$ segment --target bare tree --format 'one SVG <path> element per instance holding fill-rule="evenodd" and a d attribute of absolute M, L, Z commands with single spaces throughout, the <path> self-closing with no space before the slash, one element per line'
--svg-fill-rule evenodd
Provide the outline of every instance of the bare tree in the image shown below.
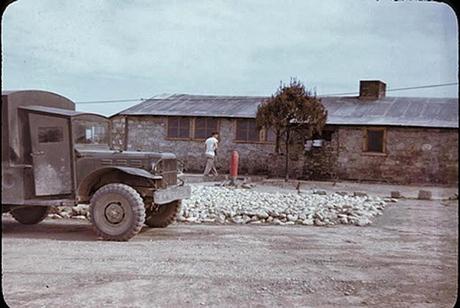
<path fill-rule="evenodd" d="M 315 133 L 320 134 L 327 120 L 327 112 L 320 100 L 316 95 L 305 89 L 303 84 L 295 79 L 291 79 L 289 85 L 281 84 L 276 93 L 258 107 L 256 118 L 256 122 L 259 129 L 263 128 L 267 130 L 272 129 L 276 136 L 275 152 L 279 155 L 280 147 L 280 142 L 283 138 L 285 145 L 285 181 L 289 180 L 289 144 L 292 137 L 293 133 L 302 133 L 307 139 L 311 138 Z"/>

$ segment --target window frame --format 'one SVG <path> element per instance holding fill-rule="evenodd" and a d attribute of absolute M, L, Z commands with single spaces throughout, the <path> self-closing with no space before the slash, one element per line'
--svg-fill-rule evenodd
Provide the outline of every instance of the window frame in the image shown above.
<path fill-rule="evenodd" d="M 364 155 L 385 156 L 387 155 L 387 149 L 386 145 L 387 141 L 387 131 L 386 127 L 368 127 L 363 129 L 363 147 L 362 151 Z M 382 152 L 369 151 L 368 147 L 369 143 L 368 132 L 371 131 L 383 132 L 382 139 Z"/>
<path fill-rule="evenodd" d="M 199 119 L 204 119 L 206 120 L 211 119 L 217 121 L 216 130 L 220 135 L 220 127 L 221 123 L 219 118 L 211 117 L 194 117 L 192 122 L 192 124 L 193 122 L 191 131 L 192 133 L 191 140 L 194 141 L 203 141 L 210 137 L 211 136 L 207 136 L 203 138 L 198 137 L 198 138 L 195 136 L 196 132 L 196 120 Z"/>
<path fill-rule="evenodd" d="M 237 118 L 232 122 L 234 122 L 233 126 L 234 130 L 234 137 L 233 142 L 236 143 L 257 144 L 275 144 L 276 140 L 272 141 L 267 140 L 268 134 L 266 129 L 264 128 L 258 130 L 258 136 L 257 140 L 244 140 L 238 139 L 237 135 L 238 125 L 238 121 L 243 120 L 253 120 L 255 123 L 255 119 L 251 118 Z"/>
<path fill-rule="evenodd" d="M 189 117 L 179 116 L 168 116 L 166 122 L 166 140 L 191 140 L 192 126 L 193 118 Z M 188 130 L 188 137 L 181 137 L 173 136 L 169 136 L 170 120 L 172 120 L 173 119 L 182 119 L 186 119 L 189 121 Z"/>

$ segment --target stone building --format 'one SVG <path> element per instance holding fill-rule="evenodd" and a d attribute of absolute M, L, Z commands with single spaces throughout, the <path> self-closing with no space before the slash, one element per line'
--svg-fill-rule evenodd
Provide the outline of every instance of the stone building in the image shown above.
<path fill-rule="evenodd" d="M 316 136 L 314 140 L 307 140 L 299 135 L 290 146 L 290 176 L 297 178 L 322 180 L 329 179 L 372 181 L 407 184 L 418 183 L 458 184 L 458 99 L 442 98 L 386 97 L 386 84 L 379 81 L 361 81 L 359 97 L 320 97 L 328 112 L 327 124 L 321 136 Z M 220 132 L 220 145 L 217 155 L 217 168 L 222 173 L 228 173 L 231 151 L 239 151 L 240 161 L 239 174 L 263 174 L 269 176 L 282 176 L 284 168 L 284 154 L 274 154 L 274 135 L 269 131 L 256 131 L 255 120 L 257 107 L 267 97 L 227 96 L 209 96 L 177 94 L 165 97 L 155 97 L 118 113 L 112 117 L 113 146 L 120 149 L 152 151 L 170 151 L 176 153 L 188 172 L 202 172 L 205 164 L 204 141 L 213 130 Z"/>

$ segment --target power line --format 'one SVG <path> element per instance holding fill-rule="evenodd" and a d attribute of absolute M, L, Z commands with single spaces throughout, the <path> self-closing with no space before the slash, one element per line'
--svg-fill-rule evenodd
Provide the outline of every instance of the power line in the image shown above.
<path fill-rule="evenodd" d="M 429 85 L 417 86 L 409 87 L 397 88 L 387 89 L 386 92 L 399 91 L 427 88 L 441 87 L 448 86 L 458 85 L 458 82 L 454 82 L 450 83 L 439 84 Z M 139 98 L 135 99 L 128 99 L 110 100 L 106 100 L 90 101 L 74 102 L 77 104 L 97 104 L 110 103 L 131 102 L 140 101 L 144 101 L 147 99 L 142 98 Z M 358 92 L 350 92 L 346 93 L 323 94 L 320 96 L 328 96 L 349 95 L 355 95 L 360 93 Z"/>
<path fill-rule="evenodd" d="M 410 90 L 414 89 L 429 88 L 440 87 L 447 86 L 458 85 L 458 83 L 456 82 L 451 82 L 453 83 L 449 83 L 430 85 L 419 86 L 409 87 L 397 88 L 387 89 L 386 92 L 397 91 Z M 359 92 L 351 92 L 347 93 L 343 93 L 327 94 L 323 94 L 320 96 L 328 96 L 347 95 L 352 95 L 359 94 Z"/>
<path fill-rule="evenodd" d="M 449 83 L 433 85 L 419 86 L 414 87 L 398 88 L 390 89 L 387 91 L 393 91 L 406 90 L 415 89 L 426 88 L 441 87 L 445 86 L 458 85 L 457 81 L 452 83 Z"/>

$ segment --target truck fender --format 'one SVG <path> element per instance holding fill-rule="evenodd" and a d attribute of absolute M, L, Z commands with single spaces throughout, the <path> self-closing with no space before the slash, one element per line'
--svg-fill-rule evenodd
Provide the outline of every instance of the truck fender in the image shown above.
<path fill-rule="evenodd" d="M 161 180 L 163 177 L 159 175 L 154 175 L 143 169 L 128 167 L 110 166 L 112 167 L 105 167 L 97 169 L 89 174 L 82 180 L 78 186 L 77 193 L 78 201 L 86 201 L 90 198 L 91 190 L 98 182 L 100 178 L 111 173 L 120 172 L 130 175 L 138 177 L 149 180 Z"/>

